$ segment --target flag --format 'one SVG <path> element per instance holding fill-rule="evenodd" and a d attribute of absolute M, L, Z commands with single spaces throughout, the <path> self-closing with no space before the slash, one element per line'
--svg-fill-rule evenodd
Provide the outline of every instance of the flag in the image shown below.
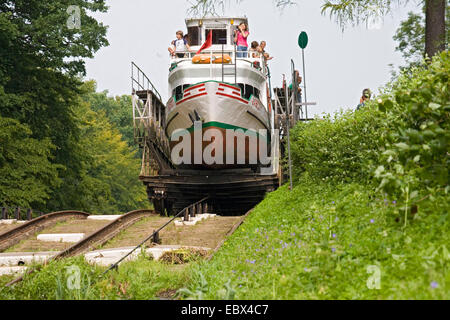
<path fill-rule="evenodd" d="M 203 50 L 208 48 L 211 47 L 212 43 L 212 30 L 210 30 L 209 34 L 208 34 L 206 42 L 204 43 L 197 53 L 198 54 L 202 52 L 200 51 L 204 51 Z"/>

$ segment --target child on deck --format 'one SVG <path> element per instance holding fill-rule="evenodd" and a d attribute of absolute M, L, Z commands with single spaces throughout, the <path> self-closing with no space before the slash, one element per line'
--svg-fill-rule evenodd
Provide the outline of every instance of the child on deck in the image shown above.
<path fill-rule="evenodd" d="M 181 31 L 177 31 L 176 34 L 176 40 L 172 41 L 171 45 L 168 49 L 172 57 L 184 58 L 185 56 L 185 52 L 190 50 L 187 39 L 183 37 L 183 32 Z"/>

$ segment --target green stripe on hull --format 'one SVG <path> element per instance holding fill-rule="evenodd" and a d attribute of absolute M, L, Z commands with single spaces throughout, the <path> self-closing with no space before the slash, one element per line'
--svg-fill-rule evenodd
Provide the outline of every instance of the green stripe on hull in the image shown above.
<path fill-rule="evenodd" d="M 225 123 L 214 121 L 210 121 L 212 122 L 202 123 L 202 129 L 214 127 L 221 128 L 221 129 L 242 130 L 246 133 L 253 135 L 260 136 L 266 140 L 267 140 L 267 136 L 263 135 L 260 135 L 259 132 L 241 127 Z M 194 125 L 189 128 L 183 130 L 187 130 L 190 134 L 194 132 Z M 172 137 L 177 138 L 183 135 L 179 134 L 175 134 L 175 136 L 172 132 Z"/>

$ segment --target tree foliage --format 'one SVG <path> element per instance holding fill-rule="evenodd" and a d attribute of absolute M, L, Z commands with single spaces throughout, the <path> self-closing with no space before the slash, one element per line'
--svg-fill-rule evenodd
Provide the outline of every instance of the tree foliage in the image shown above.
<path fill-rule="evenodd" d="M 123 139 L 127 142 L 129 146 L 134 146 L 134 136 L 132 118 L 133 118 L 131 105 L 132 105 L 131 97 L 129 95 L 125 95 L 113 97 L 108 97 L 108 91 L 102 91 L 104 92 L 91 93 L 86 97 L 91 105 L 93 110 L 97 112 L 102 111 L 106 116 L 111 124 L 118 129 Z"/>
<path fill-rule="evenodd" d="M 0 117 L 0 205 L 13 206 L 29 206 L 34 203 L 44 204 L 49 199 L 53 187 L 57 187 L 61 182 L 58 176 L 58 170 L 62 166 L 52 164 L 52 158 L 51 153 L 54 148 L 48 138 L 41 141 L 31 138 L 31 130 L 26 126 L 13 119 Z"/>
<path fill-rule="evenodd" d="M 356 25 L 363 23 L 368 23 L 369 20 L 375 17 L 383 17 L 391 11 L 395 3 L 400 4 L 408 2 L 408 0 L 325 0 L 322 9 L 322 13 L 329 13 L 330 16 L 335 19 L 338 24 L 343 28 L 349 24 Z"/>
<path fill-rule="evenodd" d="M 424 14 L 417 14 L 410 11 L 406 20 L 402 21 L 393 38 L 398 43 L 396 50 L 400 52 L 408 65 L 413 66 L 422 63 L 425 53 L 425 19 Z M 450 10 L 447 10 L 446 15 L 446 43 L 450 38 Z"/>
<path fill-rule="evenodd" d="M 448 172 L 450 164 L 449 150 L 450 132 L 450 95 L 449 86 L 450 54 L 446 51 L 435 57 L 427 68 L 416 68 L 412 72 L 402 76 L 394 83 L 392 90 L 379 98 L 378 103 L 379 109 L 385 113 L 386 117 L 393 125 L 394 129 L 389 132 L 389 138 L 383 150 L 375 176 L 381 180 L 380 187 L 389 192 L 407 194 L 410 199 L 417 197 L 423 192 L 430 192 L 437 188 L 449 188 L 449 176 Z"/>
<path fill-rule="evenodd" d="M 425 48 L 425 26 L 424 19 L 423 15 L 410 12 L 407 19 L 401 23 L 399 28 L 393 38 L 398 44 L 396 50 L 400 52 L 405 60 L 409 64 L 413 64 L 422 61 L 424 56 Z"/>
<path fill-rule="evenodd" d="M 337 114 L 334 119 L 318 120 L 306 123 L 299 123 L 292 132 L 292 155 L 294 170 L 298 177 L 306 174 L 317 181 L 325 180 L 331 183 L 352 182 L 370 184 L 385 192 L 395 199 L 402 199 L 407 202 L 416 201 L 421 197 L 436 193 L 440 190 L 449 191 L 449 175 L 450 159 L 448 154 L 450 137 L 450 97 L 449 86 L 450 54 L 446 51 L 435 56 L 429 65 L 421 65 L 402 75 L 394 82 L 386 87 L 383 94 L 367 104 L 360 111 Z"/>
<path fill-rule="evenodd" d="M 77 99 L 77 104 L 74 108 L 75 115 L 79 122 L 80 135 L 76 145 L 76 161 L 78 168 L 76 175 L 70 173 L 64 177 L 62 185 L 56 190 L 49 205 L 55 208 L 61 207 L 78 209 L 93 213 L 110 213 L 125 212 L 148 205 L 146 198 L 145 189 L 138 178 L 140 167 L 140 159 L 136 157 L 136 151 L 127 144 L 120 133 L 119 128 L 107 116 L 101 106 L 108 105 L 111 99 L 102 94 L 95 93 L 95 82 L 90 81 L 84 84 L 80 90 L 84 93 Z M 127 109 L 131 109 L 129 104 Z"/>
<path fill-rule="evenodd" d="M 27 206 L 44 211 L 51 211 L 65 209 L 77 209 L 98 213 L 129 211 L 143 205 L 145 198 L 145 189 L 137 179 L 141 163 L 127 144 L 131 139 L 130 126 L 125 119 L 131 122 L 129 98 L 125 96 L 118 99 L 107 98 L 105 94 L 96 94 L 94 83 L 82 84 L 78 77 L 85 74 L 85 58 L 91 58 L 96 51 L 108 44 L 106 37 L 107 27 L 95 20 L 90 14 L 97 12 L 106 12 L 105 0 L 56 0 L 52 1 L 24 0 L 0 0 L 0 196 L 0 204 Z M 79 9 L 81 28 L 72 28 L 70 22 L 73 5 Z M 119 131 L 126 137 L 124 141 Z"/>

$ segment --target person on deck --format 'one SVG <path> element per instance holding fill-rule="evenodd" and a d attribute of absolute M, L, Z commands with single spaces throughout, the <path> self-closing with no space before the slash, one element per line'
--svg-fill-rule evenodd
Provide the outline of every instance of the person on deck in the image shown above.
<path fill-rule="evenodd" d="M 261 54 L 262 54 L 266 61 L 266 62 L 273 59 L 274 58 L 270 56 L 265 50 L 266 44 L 267 46 L 266 41 L 261 41 L 260 46 L 260 50 L 259 50 Z"/>
<path fill-rule="evenodd" d="M 372 95 L 372 93 L 370 89 L 364 89 L 361 97 L 360 102 L 356 109 L 357 110 L 358 110 L 365 106 L 366 101 L 369 101 Z"/>
<path fill-rule="evenodd" d="M 302 78 L 298 70 L 295 70 L 295 76 L 297 79 L 296 83 L 297 87 L 296 100 L 298 103 L 301 103 L 301 95 L 302 91 L 301 86 L 300 86 L 302 82 Z M 291 94 L 293 89 L 293 83 L 291 82 L 288 88 L 289 89 L 289 93 Z"/>
<path fill-rule="evenodd" d="M 260 58 L 261 55 L 259 51 L 260 50 L 259 43 L 257 41 L 253 41 L 251 44 L 251 47 L 249 51 L 251 53 L 251 57 L 254 58 Z"/>
<path fill-rule="evenodd" d="M 249 35 L 248 25 L 244 22 L 243 22 L 238 26 L 238 30 L 235 30 L 234 36 L 234 40 L 237 46 L 237 57 L 239 58 L 243 58 L 247 57 L 248 46 L 247 39 Z"/>
<path fill-rule="evenodd" d="M 185 53 L 186 51 L 190 51 L 190 46 L 189 48 L 188 42 L 186 38 L 184 38 L 183 33 L 182 31 L 177 31 L 176 34 L 176 40 L 172 41 L 171 45 L 168 49 L 172 57 L 184 58 L 185 57 Z"/>

